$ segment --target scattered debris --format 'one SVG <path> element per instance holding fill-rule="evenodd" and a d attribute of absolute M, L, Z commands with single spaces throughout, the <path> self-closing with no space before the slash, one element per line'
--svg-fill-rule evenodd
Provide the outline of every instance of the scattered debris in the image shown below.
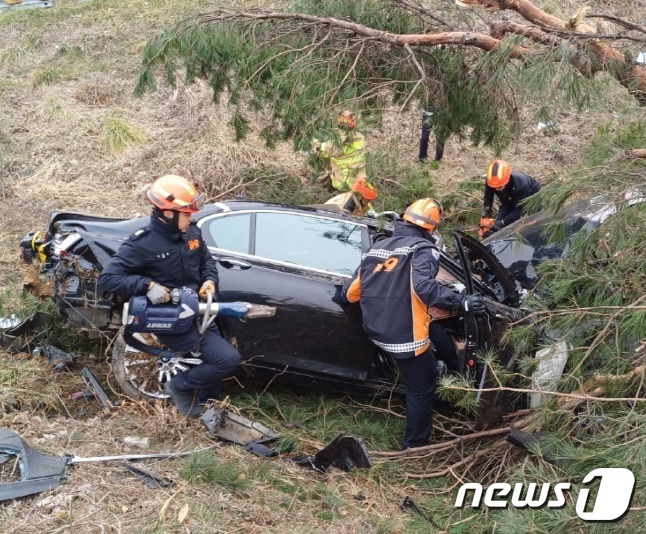
<path fill-rule="evenodd" d="M 0 14 L 16 9 L 43 8 L 48 8 L 53 7 L 54 4 L 53 0 L 5 0 L 0 2 Z"/>
<path fill-rule="evenodd" d="M 114 407 L 120 405 L 120 400 L 116 400 L 113 402 L 88 367 L 87 366 L 82 369 L 83 377 L 88 387 L 106 412 L 110 412 Z"/>
<path fill-rule="evenodd" d="M 75 400 L 83 399 L 86 400 L 93 399 L 95 398 L 93 392 L 88 388 L 84 388 L 83 390 L 75 392 L 70 395 L 70 399 Z"/>
<path fill-rule="evenodd" d="M 124 462 L 123 465 L 127 471 L 128 471 L 151 488 L 158 489 L 174 485 L 174 481 L 146 470 L 137 467 L 130 463 Z"/>
<path fill-rule="evenodd" d="M 637 56 L 635 63 L 642 65 L 646 65 L 646 52 L 640 52 Z"/>
<path fill-rule="evenodd" d="M 47 358 L 48 365 L 52 368 L 54 372 L 61 372 L 73 365 L 75 356 L 56 347 L 51 345 L 47 345 L 42 347 L 36 347 L 32 354 L 37 355 L 42 355 Z"/>
<path fill-rule="evenodd" d="M 403 511 L 409 510 L 415 513 L 425 520 L 438 530 L 444 531 L 444 529 L 435 523 L 431 516 L 425 512 L 407 495 L 399 504 L 400 509 Z"/>
<path fill-rule="evenodd" d="M 7 317 L 0 319 L 0 330 L 10 329 L 20 324 L 21 320 L 15 313 Z"/>
<path fill-rule="evenodd" d="M 278 455 L 278 453 L 275 449 L 261 443 L 253 442 L 249 442 L 244 448 L 248 451 L 258 456 L 265 457 L 273 457 Z"/>
<path fill-rule="evenodd" d="M 6 461 L 12 457 L 18 457 L 21 476 L 21 480 L 0 485 L 0 501 L 8 500 L 38 493 L 55 488 L 65 481 L 66 469 L 70 458 L 63 456 L 51 456 L 43 454 L 32 448 L 15 433 L 7 429 L 0 428 L 0 453 L 4 454 L 0 457 L 0 461 Z"/>
<path fill-rule="evenodd" d="M 537 390 L 554 391 L 562 375 L 568 360 L 571 347 L 564 341 L 560 341 L 536 352 L 535 359 L 538 360 L 538 364 L 532 375 L 532 389 Z M 546 396 L 540 393 L 530 393 L 530 407 L 535 408 L 551 399 L 551 396 Z"/>
<path fill-rule="evenodd" d="M 545 123 L 541 122 L 538 123 L 537 128 L 540 131 L 545 129 L 552 128 L 556 125 L 555 124 L 552 120 L 547 120 Z"/>
<path fill-rule="evenodd" d="M 132 445 L 139 448 L 144 449 L 149 449 L 149 437 L 141 438 L 131 436 L 127 436 L 123 438 L 118 438 L 117 441 L 128 445 Z"/>
<path fill-rule="evenodd" d="M 277 439 L 279 436 L 263 425 L 257 422 L 254 422 L 240 415 L 235 414 L 225 410 L 219 410 L 214 407 L 210 407 L 203 415 L 201 419 L 211 434 L 219 438 L 245 447 L 251 443 L 263 443 Z"/>
<path fill-rule="evenodd" d="M 546 433 L 544 432 L 538 432 L 531 434 L 529 434 L 518 428 L 512 426 L 506 438 L 509 443 L 517 447 L 530 452 L 540 451 L 540 455 L 545 461 L 554 465 L 559 464 L 554 458 L 544 455 L 541 450 L 541 440 L 545 439 Z"/>
<path fill-rule="evenodd" d="M 301 421 L 297 420 L 285 420 L 281 423 L 283 427 L 287 428 L 291 428 L 298 429 L 302 427 L 302 425 Z"/>
<path fill-rule="evenodd" d="M 53 326 L 53 316 L 43 312 L 38 312 L 13 327 L 6 329 L 0 329 L 0 345 L 4 347 L 9 353 L 14 354 L 22 352 L 29 352 L 29 345 L 40 335 L 44 333 Z"/>
<path fill-rule="evenodd" d="M 340 434 L 324 448 L 319 451 L 313 456 L 295 458 L 294 461 L 300 465 L 310 465 L 313 469 L 322 473 L 326 473 L 331 465 L 348 473 L 355 468 L 369 468 L 373 466 L 367 449 L 362 439 L 350 435 Z"/>

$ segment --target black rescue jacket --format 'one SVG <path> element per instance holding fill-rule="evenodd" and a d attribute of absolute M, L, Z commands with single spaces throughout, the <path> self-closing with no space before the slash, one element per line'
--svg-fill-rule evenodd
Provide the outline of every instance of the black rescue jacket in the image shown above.
<path fill-rule="evenodd" d="M 498 218 L 506 226 L 521 218 L 523 214 L 523 206 L 520 205 L 521 201 L 537 193 L 541 188 L 540 184 L 533 178 L 526 174 L 516 171 L 512 171 L 510 181 L 501 192 L 498 191 L 485 184 L 485 188 L 483 204 L 483 216 L 490 217 L 493 205 L 494 194 L 498 197 L 501 207 Z"/>
<path fill-rule="evenodd" d="M 211 256 L 196 224 L 192 222 L 185 234 L 171 229 L 154 212 L 151 217 L 150 225 L 134 232 L 121 246 L 99 277 L 99 288 L 102 292 L 107 291 L 127 298 L 137 295 L 146 295 L 150 282 L 154 281 L 170 289 L 185 286 L 197 292 L 205 281 L 212 280 L 217 286 L 218 278 L 216 262 Z"/>
<path fill-rule="evenodd" d="M 344 286 L 343 294 L 349 302 L 360 302 L 363 318 L 363 326 L 370 339 L 380 348 L 399 358 L 407 358 L 423 354 L 430 346 L 429 329 L 431 318 L 428 312 L 428 306 L 452 311 L 460 308 L 461 296 L 438 283 L 435 279 L 439 269 L 440 250 L 431 242 L 431 235 L 421 228 L 403 221 L 397 221 L 392 237 L 379 241 L 364 255 L 361 264 L 352 277 Z"/>

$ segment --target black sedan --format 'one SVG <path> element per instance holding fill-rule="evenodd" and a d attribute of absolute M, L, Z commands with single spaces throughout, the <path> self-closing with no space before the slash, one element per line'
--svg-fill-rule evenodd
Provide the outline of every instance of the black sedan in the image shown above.
<path fill-rule="evenodd" d="M 207 205 L 195 217 L 211 253 L 220 265 L 219 301 L 243 301 L 277 308 L 274 317 L 246 321 L 224 320 L 223 331 L 245 358 L 242 369 L 250 375 L 350 392 L 393 387 L 394 374 L 391 362 L 378 352 L 362 330 L 359 306 L 344 305 L 340 297 L 341 286 L 359 265 L 362 255 L 374 241 L 390 233 L 389 225 L 380 219 L 361 218 L 314 208 L 278 205 L 236 200 Z M 54 278 L 57 307 L 71 322 L 81 325 L 87 331 L 117 332 L 121 327 L 121 304 L 115 298 L 97 293 L 96 279 L 102 267 L 131 233 L 149 223 L 147 217 L 126 220 L 67 213 L 52 213 L 47 234 L 40 240 L 31 235 L 23 241 L 22 255 L 25 261 L 39 255 L 43 261 L 43 273 Z M 460 373 L 478 375 L 477 352 L 492 347 L 504 364 L 514 360 L 514 350 L 499 343 L 506 325 L 520 317 L 516 284 L 487 249 L 464 234 L 455 233 L 456 258 L 442 252 L 439 281 L 459 292 L 479 292 L 487 296 L 488 315 L 478 318 L 434 310 L 433 317 L 443 325 L 456 344 Z M 118 336 L 113 351 L 113 369 L 122 390 L 133 397 L 164 397 L 161 385 L 174 372 L 200 361 L 188 356 L 163 363 L 129 346 Z"/>

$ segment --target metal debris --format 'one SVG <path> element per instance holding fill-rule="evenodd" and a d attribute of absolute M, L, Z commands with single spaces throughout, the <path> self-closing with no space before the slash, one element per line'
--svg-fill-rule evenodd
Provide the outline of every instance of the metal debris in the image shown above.
<path fill-rule="evenodd" d="M 43 312 L 38 312 L 16 325 L 7 329 L 0 329 L 0 345 L 4 347 L 9 353 L 14 354 L 25 352 L 38 336 L 44 333 L 53 326 L 53 316 Z"/>
<path fill-rule="evenodd" d="M 123 465 L 125 469 L 131 473 L 137 478 L 153 489 L 158 489 L 174 485 L 174 481 L 146 470 L 137 467 L 130 463 L 124 462 Z"/>
<path fill-rule="evenodd" d="M 400 509 L 403 511 L 409 510 L 415 513 L 425 520 L 438 530 L 444 531 L 444 529 L 437 524 L 432 518 L 432 517 L 420 508 L 413 500 L 410 496 L 406 496 L 399 504 Z"/>
<path fill-rule="evenodd" d="M 201 419 L 211 434 L 219 438 L 242 446 L 246 446 L 251 443 L 263 443 L 277 439 L 279 436 L 263 425 L 257 422 L 252 421 L 244 417 L 225 410 L 219 410 L 214 407 L 210 407 L 203 415 Z"/>
<path fill-rule="evenodd" d="M 82 372 L 83 377 L 88 387 L 106 412 L 110 412 L 114 407 L 120 404 L 119 400 L 113 402 L 88 367 L 83 367 Z"/>

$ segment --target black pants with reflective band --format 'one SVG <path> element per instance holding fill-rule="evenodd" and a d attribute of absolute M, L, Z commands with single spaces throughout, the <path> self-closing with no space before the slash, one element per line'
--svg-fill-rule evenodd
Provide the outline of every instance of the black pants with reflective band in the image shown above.
<path fill-rule="evenodd" d="M 406 428 L 402 448 L 419 447 L 428 444 L 432 428 L 433 398 L 436 382 L 436 359 L 431 348 L 421 355 L 414 357 L 402 359 L 394 359 L 404 379 L 406 396 Z"/>
<path fill-rule="evenodd" d="M 209 399 L 217 399 L 220 393 L 222 380 L 233 375 L 241 360 L 239 352 L 219 334 L 218 328 L 213 325 L 207 330 L 200 343 L 196 329 L 184 335 L 170 336 L 159 336 L 161 342 L 172 350 L 183 351 L 188 351 L 199 342 L 200 358 L 203 362 L 187 371 L 177 374 L 173 379 L 173 384 L 180 389 L 189 390 L 199 390 L 199 402 L 205 402 Z"/>

